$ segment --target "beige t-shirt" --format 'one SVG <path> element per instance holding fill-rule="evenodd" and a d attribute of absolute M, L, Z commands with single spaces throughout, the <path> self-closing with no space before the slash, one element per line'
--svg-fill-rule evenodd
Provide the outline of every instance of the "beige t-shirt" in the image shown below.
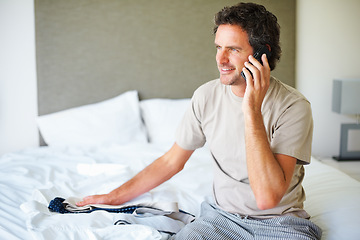
<path fill-rule="evenodd" d="M 279 153 L 292 156 L 298 159 L 289 189 L 277 207 L 266 210 L 257 209 L 255 198 L 249 183 L 247 169 L 245 147 L 244 118 L 242 108 L 242 98 L 235 96 L 231 90 L 231 86 L 221 84 L 219 79 L 208 82 L 197 89 L 193 95 L 191 107 L 187 110 L 181 123 L 177 130 L 176 137 L 177 144 L 184 149 L 191 150 L 201 147 L 207 142 L 214 160 L 214 172 L 213 193 L 216 204 L 226 211 L 252 217 L 265 218 L 286 214 L 290 214 L 305 218 L 310 216 L 302 209 L 305 194 L 301 184 L 304 176 L 303 164 L 310 164 L 313 123 L 310 103 L 295 89 L 271 77 L 270 85 L 262 105 L 262 114 L 269 142 L 273 153 Z"/>

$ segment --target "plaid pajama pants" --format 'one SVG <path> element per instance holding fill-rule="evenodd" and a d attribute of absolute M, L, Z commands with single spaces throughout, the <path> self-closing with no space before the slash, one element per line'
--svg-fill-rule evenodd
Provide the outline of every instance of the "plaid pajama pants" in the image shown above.
<path fill-rule="evenodd" d="M 171 238 L 177 240 L 196 240 L 200 239 L 209 240 L 227 239 L 260 240 L 288 240 L 292 239 L 301 240 L 314 240 L 321 239 L 321 229 L 309 220 L 291 216 L 284 216 L 267 219 L 251 219 L 226 212 L 214 206 L 204 202 L 201 207 L 201 216 L 193 222 L 187 225 L 174 236 Z"/>

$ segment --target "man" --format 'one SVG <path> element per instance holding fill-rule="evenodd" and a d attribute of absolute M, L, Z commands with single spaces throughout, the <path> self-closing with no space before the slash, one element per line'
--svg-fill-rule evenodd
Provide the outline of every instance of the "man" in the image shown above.
<path fill-rule="evenodd" d="M 251 3 L 241 3 L 232 7 L 226 7 L 215 16 L 215 33 L 216 59 L 221 79 L 210 81 L 196 90 L 192 99 L 192 106 L 186 113 L 177 131 L 176 142 L 170 150 L 126 183 L 108 194 L 85 197 L 78 205 L 82 206 L 90 203 L 121 204 L 148 191 L 169 179 L 182 169 L 194 150 L 204 145 L 207 140 L 215 164 L 215 170 L 213 188 L 214 204 L 203 203 L 201 217 L 188 225 L 174 237 L 178 239 L 321 239 L 321 230 L 308 220 L 309 216 L 303 209 L 303 203 L 305 196 L 301 183 L 304 176 L 303 164 L 310 163 L 312 134 L 312 117 L 310 104 L 299 92 L 270 76 L 270 71 L 274 69 L 281 53 L 279 42 L 280 32 L 276 17 L 262 6 Z M 261 46 L 265 46 L 272 54 L 268 60 L 264 53 L 261 57 L 262 64 L 252 56 Z M 245 78 L 241 75 L 243 70 Z"/>

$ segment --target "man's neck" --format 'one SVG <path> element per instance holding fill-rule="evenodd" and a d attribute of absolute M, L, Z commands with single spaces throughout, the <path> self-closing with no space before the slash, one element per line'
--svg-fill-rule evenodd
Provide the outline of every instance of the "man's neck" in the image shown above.
<path fill-rule="evenodd" d="M 242 84 L 234 85 L 231 85 L 231 89 L 234 94 L 239 97 L 243 98 L 245 93 L 246 87 L 246 83 Z"/>

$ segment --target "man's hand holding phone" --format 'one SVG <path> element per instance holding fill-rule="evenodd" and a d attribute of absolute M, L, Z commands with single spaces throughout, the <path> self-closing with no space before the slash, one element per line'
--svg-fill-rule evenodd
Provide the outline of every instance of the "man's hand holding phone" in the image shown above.
<path fill-rule="evenodd" d="M 243 111 L 246 113 L 254 112 L 261 113 L 261 106 L 266 93 L 269 87 L 270 83 L 270 68 L 265 52 L 261 57 L 263 65 L 253 56 L 249 56 L 249 61 L 245 63 L 245 67 L 243 69 L 243 73 L 244 73 L 247 85 L 246 87 L 243 104 Z"/>

